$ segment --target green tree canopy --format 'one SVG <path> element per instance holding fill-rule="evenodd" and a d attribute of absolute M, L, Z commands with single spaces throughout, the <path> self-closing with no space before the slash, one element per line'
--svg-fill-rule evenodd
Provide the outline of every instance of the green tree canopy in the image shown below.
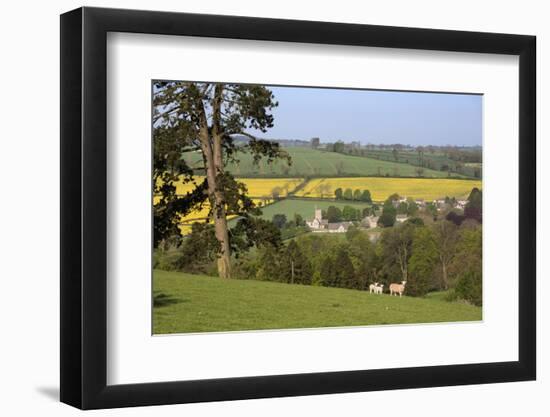
<path fill-rule="evenodd" d="M 347 288 L 356 288 L 355 271 L 347 250 L 343 246 L 336 252 L 335 264 L 337 265 L 335 277 L 334 282 L 335 286 L 341 286 Z"/>
<path fill-rule="evenodd" d="M 477 188 L 473 188 L 468 198 L 468 202 L 464 210 L 464 214 L 466 218 L 476 219 L 480 224 L 482 221 L 482 192 Z"/>
<path fill-rule="evenodd" d="M 455 276 L 456 286 L 455 290 L 457 297 L 465 300 L 477 305 L 482 305 L 482 230 L 480 226 L 474 228 L 464 229 L 460 230 L 460 239 L 456 246 L 456 254 L 449 268 L 449 273 Z"/>
<path fill-rule="evenodd" d="M 284 228 L 287 222 L 287 219 L 285 214 L 275 214 L 274 216 L 273 214 L 272 222 L 276 227 L 280 229 Z"/>
<path fill-rule="evenodd" d="M 371 194 L 369 190 L 363 190 L 363 191 L 361 195 L 361 201 L 369 203 L 372 203 L 372 199 Z"/>
<path fill-rule="evenodd" d="M 350 206 L 345 205 L 342 211 L 342 216 L 343 220 L 348 221 L 355 221 L 359 220 L 360 216 L 360 210 Z"/>
<path fill-rule="evenodd" d="M 456 252 L 456 247 L 459 237 L 458 227 L 452 222 L 445 220 L 435 222 L 432 226 L 433 234 L 436 245 L 435 245 L 437 252 L 440 268 L 441 266 L 441 281 L 443 289 L 449 289 L 449 267 L 455 256 Z"/>
<path fill-rule="evenodd" d="M 397 211 L 393 204 L 391 199 L 387 199 L 383 206 L 382 213 L 379 218 L 378 224 L 383 227 L 390 227 L 394 225 L 396 220 Z"/>
<path fill-rule="evenodd" d="M 338 207 L 334 206 L 329 206 L 326 212 L 326 216 L 327 220 L 331 223 L 338 222 L 342 221 L 342 212 Z"/>
<path fill-rule="evenodd" d="M 308 285 L 312 283 L 312 270 L 311 263 L 307 257 L 305 257 L 297 243 L 293 240 L 291 240 L 284 250 L 281 263 L 281 269 L 283 280 L 288 283 L 303 284 Z"/>
<path fill-rule="evenodd" d="M 386 272 L 390 275 L 394 273 L 393 269 L 396 267 L 400 274 L 400 278 L 394 277 L 392 278 L 399 281 L 408 281 L 408 267 L 409 259 L 412 254 L 412 244 L 415 230 L 415 226 L 409 223 L 406 223 L 392 228 L 388 228 L 383 231 L 381 238 L 381 244 L 382 254 L 386 268 Z"/>
<path fill-rule="evenodd" d="M 353 200 L 353 192 L 351 188 L 346 188 L 344 192 L 343 197 L 345 200 Z"/>
<path fill-rule="evenodd" d="M 155 247 L 164 239 L 180 233 L 177 224 L 181 218 L 207 201 L 210 209 L 210 218 L 214 225 L 215 235 L 220 244 L 217 263 L 219 277 L 231 277 L 231 249 L 227 224 L 227 214 L 246 216 L 255 209 L 254 204 L 246 195 L 246 187 L 225 171 L 225 163 L 237 161 L 237 153 L 250 153 L 256 164 L 263 158 L 269 163 L 280 158 L 290 159 L 276 142 L 258 139 L 247 133 L 248 128 L 265 132 L 272 126 L 274 121 L 271 111 L 277 104 L 271 91 L 263 86 L 255 85 L 169 81 L 154 81 L 153 86 L 153 178 L 154 194 L 159 197 L 154 206 L 154 243 Z M 175 185 L 178 181 L 193 182 L 196 174 L 205 177 L 187 196 L 176 196 Z M 200 152 L 202 157 L 200 167 L 189 167 L 181 156 L 187 152 Z M 235 134 L 249 137 L 248 144 L 237 146 L 234 141 Z"/>
<path fill-rule="evenodd" d="M 397 213 L 400 214 L 407 214 L 409 206 L 407 203 L 407 202 L 402 201 L 404 202 L 399 203 L 399 204 L 397 207 Z"/>
<path fill-rule="evenodd" d="M 301 215 L 297 213 L 295 213 L 294 216 L 294 223 L 296 227 L 304 226 L 306 225 L 305 221 Z"/>
<path fill-rule="evenodd" d="M 438 255 L 435 240 L 431 229 L 427 227 L 416 227 L 414 233 L 412 247 L 412 254 L 409 260 L 409 272 L 407 284 L 407 294 L 414 296 L 424 296 L 430 289 L 433 279 L 434 271 L 438 264 Z"/>

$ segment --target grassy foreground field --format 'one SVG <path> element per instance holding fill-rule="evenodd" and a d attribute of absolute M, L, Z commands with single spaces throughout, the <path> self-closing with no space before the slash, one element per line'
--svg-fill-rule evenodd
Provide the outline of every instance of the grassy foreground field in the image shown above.
<path fill-rule="evenodd" d="M 296 285 L 257 281 L 231 280 L 181 273 L 155 270 L 153 284 L 153 334 L 250 330 L 331 327 L 387 324 L 444 322 L 482 320 L 482 308 L 464 304 L 442 301 L 435 297 L 422 299 L 409 297 L 392 297 L 388 295 L 376 295 L 354 290 Z"/>

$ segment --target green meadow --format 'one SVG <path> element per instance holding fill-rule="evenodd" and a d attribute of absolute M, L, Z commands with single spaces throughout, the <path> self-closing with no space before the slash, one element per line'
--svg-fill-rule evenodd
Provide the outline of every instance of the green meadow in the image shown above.
<path fill-rule="evenodd" d="M 304 328 L 423 323 L 477 321 L 482 320 L 482 309 L 465 303 L 444 301 L 444 293 L 433 293 L 423 298 L 403 297 L 393 297 L 386 294 L 376 295 L 363 291 L 249 280 L 223 279 L 213 277 L 155 270 L 153 281 L 153 333 L 158 334 Z"/>
<path fill-rule="evenodd" d="M 308 199 L 294 199 L 288 198 L 264 207 L 262 207 L 262 217 L 267 220 L 271 220 L 275 214 L 285 214 L 288 219 L 292 219 L 295 214 L 299 214 L 305 219 L 313 219 L 315 208 L 325 210 L 330 206 L 335 206 L 342 209 L 346 206 L 350 206 L 357 209 L 363 209 L 371 206 L 367 203 L 360 203 L 349 201 L 340 201 L 316 199 L 306 200 Z"/>
<path fill-rule="evenodd" d="M 285 162 L 280 161 L 270 164 L 261 161 L 258 165 L 253 164 L 252 156 L 248 154 L 239 154 L 239 163 L 231 163 L 226 166 L 227 170 L 237 177 L 303 177 L 307 176 L 324 177 L 369 176 L 418 177 L 417 168 L 411 164 L 381 160 L 374 158 L 348 155 L 303 147 L 289 147 L 285 149 L 292 158 L 292 165 L 288 168 Z M 199 166 L 202 160 L 199 152 L 185 154 L 184 158 L 191 167 Z M 430 178 L 448 178 L 447 172 L 440 171 L 424 168 L 422 176 Z M 462 177 L 454 173 L 453 176 Z"/>

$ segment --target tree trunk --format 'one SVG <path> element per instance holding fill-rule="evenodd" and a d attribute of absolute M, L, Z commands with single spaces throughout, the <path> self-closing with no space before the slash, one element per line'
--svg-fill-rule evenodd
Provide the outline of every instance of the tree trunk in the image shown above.
<path fill-rule="evenodd" d="M 200 132 L 201 146 L 205 162 L 206 174 L 208 182 L 208 189 L 209 201 L 211 205 L 215 230 L 215 235 L 220 245 L 217 262 L 218 274 L 220 278 L 231 278 L 231 254 L 225 206 L 225 198 L 223 190 L 217 188 L 218 177 L 224 173 L 223 161 L 222 138 L 219 129 L 220 106 L 221 98 L 222 86 L 217 84 L 213 108 L 213 116 L 212 137 L 210 136 L 206 114 L 203 108 L 201 116 L 201 127 Z"/>
<path fill-rule="evenodd" d="M 225 206 L 225 196 L 223 190 L 214 187 L 214 193 L 216 208 L 214 212 L 215 218 L 215 231 L 216 237 L 220 244 L 220 252 L 218 256 L 218 273 L 221 278 L 231 278 L 231 252 Z M 223 138 L 220 126 L 221 108 L 221 104 L 223 89 L 223 84 L 216 84 L 215 93 L 213 104 L 212 125 L 212 141 L 214 168 L 217 177 L 224 174 L 223 152 L 222 143 Z"/>
<path fill-rule="evenodd" d="M 406 247 L 403 247 L 399 249 L 398 254 L 399 264 L 402 274 L 402 281 L 407 281 L 408 275 L 408 251 Z"/>
<path fill-rule="evenodd" d="M 444 262 L 442 262 L 442 276 L 443 286 L 446 291 L 448 288 L 448 279 L 446 263 Z"/>
<path fill-rule="evenodd" d="M 217 261 L 218 273 L 220 278 L 231 278 L 231 272 L 230 249 L 227 222 L 225 217 L 215 222 L 216 237 L 220 243 L 221 247 L 219 256 Z"/>

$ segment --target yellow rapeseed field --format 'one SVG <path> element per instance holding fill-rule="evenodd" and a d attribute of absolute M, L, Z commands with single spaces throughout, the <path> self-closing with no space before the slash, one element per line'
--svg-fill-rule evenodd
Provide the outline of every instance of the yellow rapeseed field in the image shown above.
<path fill-rule="evenodd" d="M 288 193 L 293 191 L 299 184 L 303 182 L 303 179 L 297 178 L 263 179 L 265 178 L 238 178 L 238 182 L 243 182 L 246 186 L 248 190 L 248 194 L 256 204 L 264 203 L 270 203 L 273 198 L 273 194 L 276 193 L 281 197 L 285 197 Z M 191 230 L 191 224 L 197 221 L 202 221 L 208 216 L 209 210 L 209 203 L 204 203 L 201 210 L 195 210 L 183 218 L 180 227 L 183 234 L 188 234 Z M 195 183 L 186 183 L 178 182 L 176 185 L 176 193 L 180 196 L 192 191 L 196 185 L 202 183 L 203 177 L 195 176 Z M 153 199 L 153 205 L 157 202 L 159 198 L 156 195 Z M 232 215 L 227 218 L 232 218 Z"/>
<path fill-rule="evenodd" d="M 308 182 L 305 187 L 295 194 L 302 197 L 334 197 L 334 190 L 338 188 L 346 189 L 346 188 L 366 190 L 367 189 L 371 192 L 371 196 L 374 201 L 382 201 L 392 194 L 396 193 L 403 197 L 409 197 L 417 199 L 432 200 L 446 197 L 467 198 L 473 187 L 481 188 L 483 182 L 472 180 L 446 179 L 393 178 L 365 177 L 356 177 L 354 178 L 334 178 L 314 179 Z"/>
<path fill-rule="evenodd" d="M 299 178 L 237 178 L 237 181 L 244 183 L 248 190 L 248 195 L 251 197 L 255 197 L 268 198 L 272 197 L 274 191 L 278 192 L 279 196 L 283 197 L 294 190 L 299 184 L 303 182 L 303 179 Z M 186 183 L 178 182 L 176 185 L 176 193 L 182 195 L 193 190 L 196 185 L 192 183 Z M 195 176 L 195 183 L 198 184 L 202 183 L 204 177 Z"/>

